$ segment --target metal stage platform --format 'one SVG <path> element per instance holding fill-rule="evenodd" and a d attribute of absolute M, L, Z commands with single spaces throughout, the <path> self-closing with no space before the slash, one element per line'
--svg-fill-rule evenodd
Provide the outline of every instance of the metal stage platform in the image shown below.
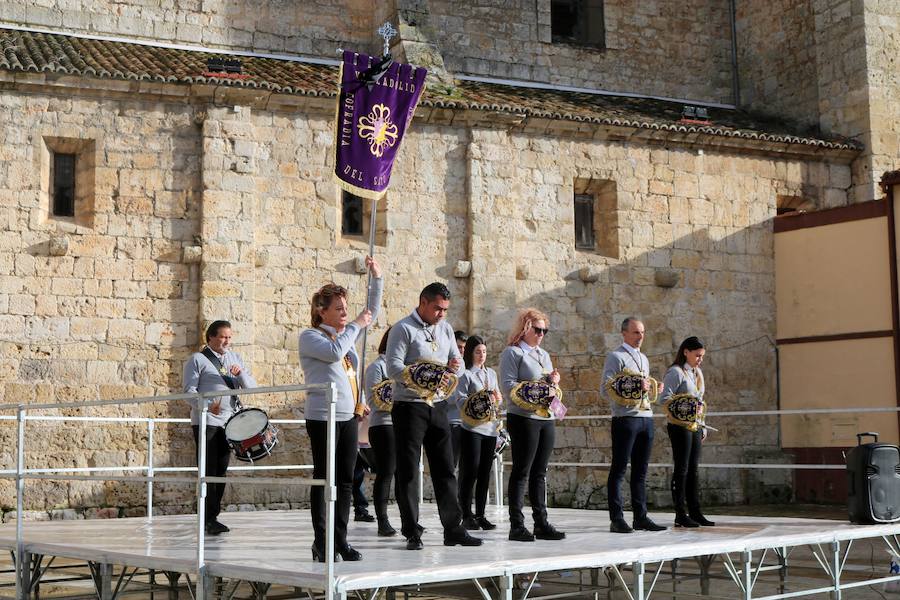
<path fill-rule="evenodd" d="M 339 599 L 360 591 L 360 597 L 372 600 L 383 590 L 448 582 L 472 582 L 472 595 L 489 598 L 527 598 L 536 574 L 597 570 L 606 574 L 609 589 L 618 587 L 627 599 L 646 600 L 656 588 L 660 595 L 663 580 L 671 579 L 673 559 L 697 558 L 698 566 L 720 563 L 733 582 L 731 598 L 780 598 L 832 592 L 834 598 L 841 598 L 841 590 L 897 579 L 900 575 L 864 581 L 842 581 L 847 554 L 854 540 L 874 539 L 897 555 L 900 524 L 864 526 L 829 520 L 716 516 L 717 527 L 624 535 L 609 533 L 606 511 L 552 509 L 551 521 L 568 535 L 564 541 L 509 542 L 506 510 L 489 507 L 488 517 L 499 525 L 493 532 L 476 532 L 485 542 L 477 548 L 445 547 L 435 507 L 429 504 L 422 506 L 425 548 L 421 551 L 406 551 L 403 537 L 379 538 L 374 523 L 351 523 L 350 542 L 364 555 L 364 561 L 337 563 L 330 591 Z M 30 565 L 23 587 L 31 595 L 51 557 L 77 559 L 89 563 L 100 600 L 110 600 L 124 590 L 129 568 L 173 575 L 180 572 L 196 579 L 197 565 L 196 515 L 100 520 L 33 522 L 24 523 L 24 564 Z M 308 511 L 225 512 L 220 519 L 231 528 L 231 533 L 205 537 L 205 562 L 209 577 L 226 579 L 226 597 L 230 582 L 253 582 L 254 596 L 263 598 L 271 583 L 292 587 L 298 596 L 327 589 L 325 566 L 311 561 L 312 537 Z M 760 573 L 785 569 L 793 547 L 810 547 L 828 586 L 760 597 L 753 591 Z M 0 546 L 13 552 L 16 548 L 15 526 L 11 524 L 0 527 Z M 659 523 L 671 524 L 671 514 L 653 513 Z M 525 574 L 526 589 L 518 590 L 513 580 Z M 394 512 L 392 522 L 399 528 L 399 516 Z"/>

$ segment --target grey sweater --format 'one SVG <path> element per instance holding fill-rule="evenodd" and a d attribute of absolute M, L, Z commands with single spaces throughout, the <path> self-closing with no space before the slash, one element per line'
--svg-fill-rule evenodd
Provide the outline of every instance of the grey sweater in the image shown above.
<path fill-rule="evenodd" d="M 307 329 L 300 333 L 299 340 L 300 365 L 304 375 L 304 381 L 308 384 L 334 382 L 337 388 L 336 405 L 336 421 L 346 421 L 354 418 L 355 401 L 349 379 L 343 363 L 343 356 L 349 356 L 355 373 L 359 373 L 359 358 L 355 345 L 363 329 L 351 322 L 338 335 L 332 328 L 325 326 Z M 327 421 L 328 407 L 325 391 L 307 391 L 304 415 L 307 420 Z M 381 304 L 383 285 L 383 278 L 373 278 L 367 305 L 372 312 L 373 323 L 377 317 Z"/>
<path fill-rule="evenodd" d="M 391 412 L 380 410 L 374 405 L 372 388 L 377 384 L 387 379 L 386 366 L 384 355 L 379 355 L 367 368 L 365 372 L 365 383 L 366 395 L 371 412 L 369 416 L 369 428 L 384 425 L 392 425 Z"/>
<path fill-rule="evenodd" d="M 199 352 L 193 354 L 184 365 L 183 378 L 183 393 L 189 393 L 213 391 L 223 391 L 224 395 L 210 400 L 220 402 L 218 416 L 209 411 L 207 421 L 208 426 L 214 426 L 223 427 L 227 421 L 235 412 L 231 400 L 230 389 L 225 383 L 217 367 L 213 365 L 207 357 Z M 245 389 L 257 387 L 257 383 L 244 364 L 240 356 L 231 350 L 226 350 L 224 356 L 218 355 L 228 373 L 233 365 L 240 366 L 241 374 L 235 378 L 239 388 Z M 197 401 L 188 401 L 191 406 L 191 412 L 190 416 L 192 425 L 198 425 L 200 420 L 200 412 Z M 249 405 L 253 403 L 245 395 L 243 403 Z"/>
<path fill-rule="evenodd" d="M 686 393 L 701 399 L 705 391 L 702 386 L 702 372 L 698 369 L 695 370 L 688 366 L 681 367 L 674 365 L 667 370 L 664 379 L 664 388 L 659 402 L 662 406 L 672 395 Z"/>
<path fill-rule="evenodd" d="M 486 367 L 479 368 L 473 366 L 463 372 L 460 378 L 456 393 L 454 397 L 458 415 L 467 397 L 484 389 L 499 390 L 497 373 L 492 368 Z M 497 437 L 499 431 L 500 419 L 473 427 L 463 422 L 460 417 L 460 424 L 464 429 L 487 436 Z M 486 385 L 481 384 L 483 379 Z"/>
<path fill-rule="evenodd" d="M 611 412 L 614 417 L 628 416 L 637 417 L 652 417 L 652 410 L 640 410 L 621 405 L 614 401 L 609 395 L 606 388 L 606 382 L 624 369 L 642 373 L 645 376 L 649 376 L 649 360 L 644 354 L 623 344 L 608 354 L 605 363 L 601 383 L 601 395 L 608 400 Z"/>
<path fill-rule="evenodd" d="M 392 327 L 389 336 L 385 356 L 387 374 L 394 382 L 394 402 L 425 402 L 420 396 L 402 383 L 402 374 L 405 367 L 420 360 L 428 360 L 444 364 L 455 358 L 461 359 L 453 331 L 453 327 L 445 320 L 441 320 L 435 325 L 427 325 L 419 316 L 415 309 L 411 314 L 398 322 Z M 436 346 L 432 346 L 432 340 Z"/>
<path fill-rule="evenodd" d="M 507 404 L 507 413 L 533 419 L 546 420 L 553 420 L 552 412 L 549 417 L 542 417 L 531 411 L 521 408 L 510 399 L 510 392 L 515 385 L 523 381 L 539 381 L 544 375 L 553 371 L 553 366 L 549 354 L 541 348 L 537 347 L 528 352 L 519 345 L 506 347 L 501 354 L 500 361 L 500 390 Z"/>

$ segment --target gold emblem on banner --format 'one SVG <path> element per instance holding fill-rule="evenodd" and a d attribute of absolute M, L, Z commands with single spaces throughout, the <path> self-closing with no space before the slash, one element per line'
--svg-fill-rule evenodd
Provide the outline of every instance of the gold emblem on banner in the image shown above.
<path fill-rule="evenodd" d="M 394 145 L 398 137 L 398 128 L 391 120 L 391 109 L 383 104 L 375 104 L 369 114 L 359 118 L 357 127 L 359 136 L 369 142 L 370 151 L 373 156 L 382 157 L 386 149 Z"/>

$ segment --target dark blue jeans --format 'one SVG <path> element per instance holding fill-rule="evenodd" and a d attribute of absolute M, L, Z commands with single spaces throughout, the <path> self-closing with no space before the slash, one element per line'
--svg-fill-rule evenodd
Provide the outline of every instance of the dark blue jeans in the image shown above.
<path fill-rule="evenodd" d="M 623 519 L 623 504 L 621 488 L 630 458 L 632 468 L 630 481 L 631 501 L 634 521 L 639 521 L 647 517 L 646 490 L 646 475 L 654 437 L 653 419 L 648 417 L 613 417 L 611 426 L 612 440 L 612 458 L 608 481 L 609 514 L 611 519 Z"/>

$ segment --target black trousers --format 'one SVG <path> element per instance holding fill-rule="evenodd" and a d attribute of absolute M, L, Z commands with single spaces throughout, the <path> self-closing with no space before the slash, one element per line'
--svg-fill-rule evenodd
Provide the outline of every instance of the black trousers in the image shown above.
<path fill-rule="evenodd" d="M 347 529 L 351 504 L 354 469 L 358 451 L 358 424 L 356 418 L 335 423 L 336 444 L 335 467 L 335 483 L 337 490 L 334 529 L 334 547 L 339 550 L 347 547 Z M 306 420 L 306 426 L 311 444 L 313 463 L 313 477 L 324 479 L 326 474 L 327 458 L 327 421 Z M 317 547 L 324 548 L 325 541 L 326 513 L 324 498 L 324 488 L 320 486 L 313 486 L 310 491 L 311 509 L 311 518 L 314 531 L 314 541 Z"/>
<path fill-rule="evenodd" d="M 493 436 L 487 436 L 462 428 L 460 437 L 461 447 L 460 461 L 459 500 L 462 512 L 465 517 L 478 516 L 484 516 L 497 437 Z M 475 489 L 475 513 L 472 512 L 472 497 L 473 485 Z"/>
<path fill-rule="evenodd" d="M 685 506 L 690 514 L 700 514 L 700 507 L 698 483 L 698 467 L 701 455 L 702 441 L 702 431 L 692 432 L 686 428 L 669 423 L 666 428 L 672 447 L 674 468 L 671 486 L 673 501 L 677 513 L 685 513 Z"/>
<path fill-rule="evenodd" d="M 532 509 L 533 520 L 538 526 L 547 524 L 546 491 L 546 477 L 547 467 L 555 442 L 555 424 L 553 420 L 543 420 L 533 419 L 510 413 L 507 417 L 507 424 L 512 452 L 512 467 L 508 484 L 509 517 L 511 527 L 524 527 L 523 507 L 526 484 Z"/>
<path fill-rule="evenodd" d="M 631 501 L 634 521 L 644 519 L 647 515 L 646 490 L 646 475 L 654 437 L 653 419 L 648 417 L 613 417 L 612 422 L 612 459 L 608 479 L 609 512 L 611 519 L 622 519 L 624 513 L 621 486 L 624 479 L 629 460 L 631 461 L 631 477 L 630 481 Z"/>
<path fill-rule="evenodd" d="M 225 437 L 225 431 L 223 427 L 215 426 L 207 426 L 206 437 L 207 444 L 206 457 L 206 476 L 225 477 L 231 454 L 231 450 Z M 216 520 L 221 511 L 221 503 L 224 493 L 225 483 L 208 483 L 205 501 L 205 521 L 209 523 Z M 198 461 L 199 463 L 199 426 L 193 425 L 192 427 Z"/>
<path fill-rule="evenodd" d="M 461 435 L 462 429 L 461 425 L 455 424 L 450 425 L 453 460 L 454 469 L 458 469 L 459 467 L 461 452 Z"/>
<path fill-rule="evenodd" d="M 396 449 L 393 425 L 380 425 L 369 428 L 369 439 L 374 456 L 375 468 L 375 478 L 373 486 L 373 500 L 376 517 L 382 521 L 387 519 L 387 507 L 390 495 L 390 491 L 396 467 Z"/>
<path fill-rule="evenodd" d="M 452 461 L 451 434 L 446 412 L 446 401 L 439 402 L 432 407 L 424 403 L 402 401 L 393 403 L 392 414 L 397 454 L 396 483 L 396 495 L 402 523 L 402 534 L 408 538 L 419 533 L 419 508 L 417 482 L 417 473 L 421 452 L 424 447 L 428 462 L 440 518 L 445 534 L 459 532 L 462 515 L 458 500 L 457 484 Z"/>

